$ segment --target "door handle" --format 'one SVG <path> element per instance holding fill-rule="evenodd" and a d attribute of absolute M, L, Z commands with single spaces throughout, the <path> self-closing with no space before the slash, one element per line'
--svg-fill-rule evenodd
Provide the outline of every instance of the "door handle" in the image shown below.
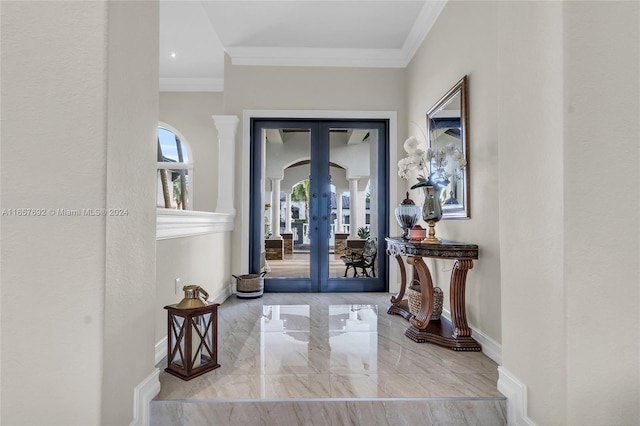
<path fill-rule="evenodd" d="M 322 198 L 324 198 L 326 202 L 326 209 L 322 217 L 322 221 L 326 222 L 327 230 L 327 238 L 331 238 L 331 225 L 330 221 L 331 213 L 331 198 L 329 193 L 325 192 L 322 193 Z"/>

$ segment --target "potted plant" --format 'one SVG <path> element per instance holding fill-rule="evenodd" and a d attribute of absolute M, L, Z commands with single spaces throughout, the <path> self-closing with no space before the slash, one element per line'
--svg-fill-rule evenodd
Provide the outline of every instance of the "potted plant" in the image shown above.
<path fill-rule="evenodd" d="M 362 239 L 366 239 L 370 236 L 370 232 L 368 228 L 364 227 L 359 227 L 357 233 L 358 237 Z"/>

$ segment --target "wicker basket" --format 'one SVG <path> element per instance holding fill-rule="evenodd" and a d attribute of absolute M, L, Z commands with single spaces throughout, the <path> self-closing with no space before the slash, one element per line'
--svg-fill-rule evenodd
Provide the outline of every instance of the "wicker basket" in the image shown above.
<path fill-rule="evenodd" d="M 409 310 L 412 315 L 416 316 L 420 310 L 422 297 L 420 285 L 414 280 L 407 290 L 408 302 Z M 439 320 L 443 309 L 443 291 L 438 287 L 434 287 L 433 292 L 434 299 L 433 304 L 433 311 L 430 320 Z"/>
<path fill-rule="evenodd" d="M 263 296 L 264 284 L 264 272 L 260 274 L 247 274 L 238 276 L 234 275 L 232 276 L 236 278 L 236 296 L 239 298 L 254 298 Z"/>

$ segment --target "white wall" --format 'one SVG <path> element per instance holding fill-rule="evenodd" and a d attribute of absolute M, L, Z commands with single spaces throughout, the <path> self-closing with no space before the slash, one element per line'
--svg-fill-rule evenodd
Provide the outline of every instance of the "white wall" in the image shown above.
<path fill-rule="evenodd" d="M 2 2 L 1 50 L 2 54 L 2 209 L 37 208 L 46 210 L 47 216 L 2 216 L 2 303 L 2 423 L 15 425 L 128 424 L 132 419 L 133 388 L 153 371 L 153 300 L 148 297 L 154 292 L 155 172 L 155 127 L 157 123 L 157 31 L 158 13 L 157 2 Z M 53 216 L 53 209 L 66 209 L 127 208 L 126 216 Z"/>
<path fill-rule="evenodd" d="M 497 3 L 452 1 L 447 3 L 440 16 L 412 60 L 407 70 L 409 122 L 405 124 L 409 133 L 423 140 L 426 129 L 426 112 L 452 87 L 464 76 L 468 75 L 469 142 L 468 165 L 467 173 L 470 179 L 470 220 L 442 220 L 436 226 L 436 235 L 444 239 L 478 244 L 480 251 L 479 258 L 467 276 L 467 318 L 470 325 L 496 342 L 501 342 L 501 327 L 500 306 L 501 296 L 498 194 L 497 98 L 499 87 L 497 72 Z M 448 290 L 452 261 L 427 260 L 435 283 L 445 291 L 445 305 L 448 309 Z M 423 202 L 423 196 L 420 190 L 412 190 L 409 196 L 419 205 Z M 398 159 L 407 155 L 399 142 Z M 414 183 L 401 181 L 405 187 L 402 194 Z"/>
<path fill-rule="evenodd" d="M 640 423 L 639 322 L 639 172 L 640 101 L 639 2 L 455 2 L 449 2 L 408 68 L 409 119 L 424 128 L 424 112 L 464 74 L 469 74 L 471 221 L 441 221 L 436 227 L 441 236 L 480 244 L 480 258 L 468 275 L 467 304 L 470 324 L 502 344 L 503 367 L 526 385 L 528 392 L 528 417 L 537 424 L 636 424 Z M 436 266 L 438 276 L 448 275 L 445 266 Z M 409 123 L 409 133 L 420 135 L 415 125 Z"/>
<path fill-rule="evenodd" d="M 201 235 L 158 240 L 156 256 L 155 343 L 160 342 L 167 334 L 167 314 L 163 307 L 180 301 L 184 296 L 182 289 L 185 285 L 200 285 L 213 299 L 230 291 L 231 281 L 230 257 L 225 255 L 230 252 L 230 232 L 217 232 Z M 223 93 L 203 92 L 160 92 L 160 121 L 176 128 L 187 141 L 191 150 L 194 164 L 193 210 L 211 212 L 216 210 L 218 183 L 219 144 L 217 131 L 212 116 L 222 114 Z M 178 292 L 175 291 L 175 278 L 180 278 Z"/>
<path fill-rule="evenodd" d="M 503 365 L 528 386 L 529 416 L 538 424 L 565 424 L 564 412 L 567 399 L 565 384 L 566 373 L 564 315 L 564 221 L 563 144 L 562 3 L 558 2 L 516 2 L 500 5 L 500 65 L 498 78 L 502 81 L 499 94 L 500 210 L 500 229 L 502 277 Z"/>
<path fill-rule="evenodd" d="M 158 107 L 158 71 L 159 9 L 157 2 L 109 2 L 107 108 L 107 207 L 129 209 L 126 217 L 107 216 L 106 231 L 106 280 L 104 292 L 105 326 L 104 330 L 102 407 L 101 424 L 127 424 L 131 420 L 133 409 L 133 389 L 151 374 L 155 362 L 153 334 L 155 326 L 153 296 L 155 289 L 155 260 L 156 208 L 155 203 Z"/>
<path fill-rule="evenodd" d="M 222 103 L 223 99 L 222 93 L 214 92 L 160 92 L 159 120 L 174 127 L 184 136 L 192 153 L 194 167 L 193 174 L 193 206 L 189 209 L 200 211 L 214 212 L 216 207 L 217 193 L 218 135 L 212 115 L 222 115 L 223 107 Z"/>
<path fill-rule="evenodd" d="M 231 244 L 229 232 L 161 240 L 157 241 L 156 266 L 157 285 L 156 290 L 156 315 L 155 342 L 161 341 L 167 334 L 167 312 L 163 307 L 181 301 L 184 296 L 182 289 L 184 285 L 199 285 L 210 295 L 210 299 L 214 299 L 228 291 L 231 283 L 229 278 L 234 271 L 230 270 L 230 257 L 224 254 L 229 254 Z M 177 294 L 175 290 L 175 278 L 180 278 L 180 284 Z"/>
<path fill-rule="evenodd" d="M 502 275 L 503 365 L 529 388 L 528 416 L 537 424 L 636 424 L 640 423 L 639 331 L 639 218 L 639 102 L 639 2 L 501 2 L 500 7 L 500 227 Z"/>
<path fill-rule="evenodd" d="M 406 120 L 404 69 L 381 69 L 314 67 L 275 67 L 233 66 L 227 56 L 225 66 L 225 89 L 224 96 L 225 114 L 232 114 L 241 117 L 244 109 L 321 111 L 326 110 L 353 111 L 397 111 L 398 123 Z M 243 209 L 248 209 L 248 194 L 243 194 L 241 184 L 236 184 L 236 208 L 239 212 L 232 241 L 232 269 L 237 272 L 247 273 L 241 270 L 243 260 L 247 264 L 248 253 L 241 251 L 242 226 L 246 226 L 241 223 Z M 236 170 L 236 183 L 248 178 L 248 170 L 242 170 L 241 162 L 243 131 L 238 131 L 236 156 L 238 163 Z M 407 137 L 404 129 L 399 128 L 397 138 L 403 140 Z M 392 231 L 401 232 L 394 219 L 390 223 Z M 397 283 L 391 282 L 390 286 L 397 289 Z M 239 127 L 243 129 L 244 123 L 240 122 Z M 391 192 L 396 193 L 396 187 Z M 401 198 L 394 202 L 399 203 Z"/>
<path fill-rule="evenodd" d="M 105 124 L 107 8 L 105 4 L 3 2 L 1 34 L 2 70 L 2 209 L 27 207 L 49 209 L 104 208 L 106 195 L 106 128 Z M 105 251 L 105 217 L 2 216 L 2 322 L 2 424 L 99 424 L 100 418 L 104 321 Z"/>
<path fill-rule="evenodd" d="M 567 359 L 567 424 L 640 424 L 640 257 L 640 2 L 567 2 L 564 6 L 564 32 L 565 60 L 564 64 L 565 104 L 564 148 L 565 206 L 565 275 Z"/>

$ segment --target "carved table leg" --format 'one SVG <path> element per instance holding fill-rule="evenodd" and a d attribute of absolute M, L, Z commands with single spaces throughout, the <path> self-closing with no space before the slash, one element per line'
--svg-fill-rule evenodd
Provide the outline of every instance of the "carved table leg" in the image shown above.
<path fill-rule="evenodd" d="M 405 294 L 406 286 L 406 270 L 401 255 L 391 253 L 387 250 L 387 254 L 395 257 L 398 263 L 401 276 L 400 288 L 398 292 L 395 296 L 391 296 L 391 302 L 392 304 L 386 313 L 390 314 L 394 314 L 399 315 L 408 320 L 411 316 L 408 306 L 408 302 L 405 300 L 403 300 Z"/>
<path fill-rule="evenodd" d="M 401 275 L 401 279 L 400 288 L 397 294 L 391 297 L 391 302 L 395 304 L 399 303 L 403 298 L 405 293 L 406 287 L 406 270 L 401 255 L 394 255 L 398 263 Z"/>
<path fill-rule="evenodd" d="M 417 271 L 419 279 L 421 291 L 421 307 L 416 317 L 410 319 L 410 323 L 419 330 L 424 330 L 428 327 L 433 309 L 433 283 L 431 275 L 426 265 L 421 257 L 409 256 L 407 260 Z"/>
<path fill-rule="evenodd" d="M 471 332 L 466 319 L 465 292 L 467 271 L 473 267 L 473 260 L 459 259 L 455 262 L 451 277 L 450 288 L 451 322 L 444 318 L 438 320 L 430 321 L 431 314 L 433 309 L 433 283 L 429 270 L 421 257 L 409 257 L 408 262 L 416 268 L 420 281 L 422 295 L 420 311 L 416 317 L 410 319 L 410 325 L 405 332 L 406 336 L 417 342 L 430 342 L 459 351 L 481 351 L 481 345 L 471 337 Z"/>
<path fill-rule="evenodd" d="M 451 277 L 450 286 L 450 296 L 451 318 L 453 333 L 453 338 L 464 337 L 470 337 L 472 332 L 467 322 L 466 315 L 465 297 L 466 283 L 466 278 L 468 270 L 473 268 L 473 261 L 469 259 L 455 260 Z"/>

